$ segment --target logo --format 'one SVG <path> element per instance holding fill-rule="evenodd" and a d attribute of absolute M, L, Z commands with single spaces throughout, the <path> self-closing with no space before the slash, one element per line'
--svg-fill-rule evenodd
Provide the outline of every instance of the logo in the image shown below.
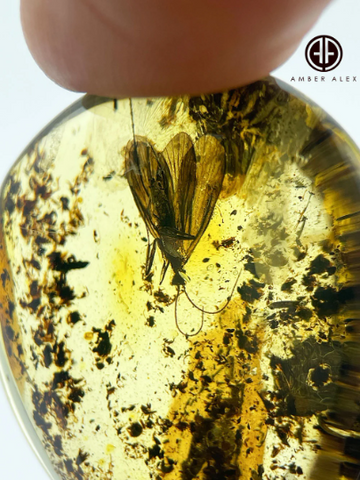
<path fill-rule="evenodd" d="M 308 44 L 305 51 L 305 56 L 308 63 L 315 70 L 323 72 L 328 72 L 335 69 L 339 65 L 342 60 L 343 52 L 341 45 L 335 38 L 327 35 L 319 35 L 321 36 L 314 37 Z"/>

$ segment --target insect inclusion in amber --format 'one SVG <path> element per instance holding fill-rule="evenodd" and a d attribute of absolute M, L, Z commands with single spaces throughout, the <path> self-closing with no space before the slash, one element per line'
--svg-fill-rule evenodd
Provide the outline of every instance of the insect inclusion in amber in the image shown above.
<path fill-rule="evenodd" d="M 209 480 L 226 479 L 356 479 L 360 471 L 359 304 L 359 153 L 345 133 L 320 109 L 269 79 L 226 93 L 196 97 L 112 100 L 86 97 L 38 136 L 12 169 L 2 188 L 1 260 L 1 321 L 6 357 L 2 370 L 11 369 L 23 407 L 31 422 L 30 436 L 38 438 L 38 451 L 53 479 Z"/>

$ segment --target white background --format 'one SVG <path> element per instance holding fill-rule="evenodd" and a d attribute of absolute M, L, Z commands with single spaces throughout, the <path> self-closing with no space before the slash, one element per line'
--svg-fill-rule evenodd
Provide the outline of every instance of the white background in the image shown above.
<path fill-rule="evenodd" d="M 27 144 L 49 121 L 80 96 L 62 89 L 51 82 L 38 68 L 28 51 L 21 31 L 18 0 L 0 0 L 1 13 L 0 22 L 0 182 L 12 164 Z M 273 73 L 289 84 L 292 77 L 323 75 L 311 69 L 305 61 L 304 52 L 307 42 L 316 35 L 327 34 L 337 38 L 342 45 L 344 53 L 343 61 L 337 69 L 327 74 L 325 83 L 308 82 L 304 83 L 290 83 L 303 92 L 321 106 L 338 121 L 360 146 L 359 114 L 360 110 L 360 35 L 359 27 L 360 13 L 360 0 L 337 0 L 326 11 L 320 20 L 305 38 L 297 51 L 287 63 Z M 3 388 L 0 383 L 0 478 L 4 480 L 48 480 L 47 475 L 36 458 L 19 427 L 10 407 Z M 358 83 L 341 83 L 339 79 L 348 76 L 358 76 Z M 337 82 L 330 82 L 333 76 L 338 78 Z"/>

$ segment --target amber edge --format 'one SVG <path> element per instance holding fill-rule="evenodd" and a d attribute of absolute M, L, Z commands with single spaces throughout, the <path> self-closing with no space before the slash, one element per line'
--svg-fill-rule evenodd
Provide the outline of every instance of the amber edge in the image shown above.
<path fill-rule="evenodd" d="M 16 419 L 27 441 L 44 469 L 51 479 L 56 480 L 58 477 L 38 436 L 22 403 L 21 396 L 15 379 L 11 369 L 8 356 L 6 354 L 6 348 L 3 331 L 3 319 L 0 317 L 0 381 L 3 385 L 6 396 Z M 84 100 L 89 95 L 84 95 L 67 107 L 46 125 L 26 146 L 20 153 L 1 183 L 0 190 L 1 199 L 5 187 L 7 184 L 12 170 L 23 157 L 29 149 L 30 149 L 43 137 L 56 126 L 62 123 L 65 119 L 69 119 L 79 114 L 81 110 L 85 111 Z M 0 228 L 3 229 L 3 218 L 0 214 Z M 104 97 L 103 102 L 109 100 Z"/>

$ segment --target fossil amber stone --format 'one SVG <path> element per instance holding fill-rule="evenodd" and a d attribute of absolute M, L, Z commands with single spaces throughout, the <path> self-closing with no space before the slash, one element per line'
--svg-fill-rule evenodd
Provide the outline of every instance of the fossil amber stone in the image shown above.
<path fill-rule="evenodd" d="M 275 80 L 269 79 L 225 93 L 193 97 L 112 100 L 87 96 L 59 117 L 37 137 L 12 168 L 2 187 L 0 243 L 0 311 L 3 341 L 2 370 L 12 377 L 12 396 L 35 446 L 52 479 L 191 480 L 357 479 L 360 468 L 360 304 L 360 154 L 348 137 L 322 110 Z"/>

